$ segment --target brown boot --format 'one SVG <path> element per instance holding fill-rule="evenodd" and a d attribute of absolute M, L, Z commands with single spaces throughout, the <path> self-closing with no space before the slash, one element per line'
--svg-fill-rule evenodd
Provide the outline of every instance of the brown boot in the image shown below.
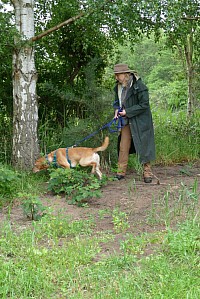
<path fill-rule="evenodd" d="M 152 182 L 152 178 L 153 174 L 152 176 L 151 166 L 149 162 L 147 163 L 145 163 L 143 167 L 144 167 L 143 170 L 143 174 L 144 182 L 146 183 L 150 183 Z"/>

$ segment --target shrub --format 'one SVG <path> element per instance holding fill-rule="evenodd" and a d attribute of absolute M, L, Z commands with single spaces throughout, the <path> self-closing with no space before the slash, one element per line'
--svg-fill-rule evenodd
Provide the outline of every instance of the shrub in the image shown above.
<path fill-rule="evenodd" d="M 18 189 L 20 178 L 20 174 L 15 171 L 8 168 L 0 164 L 0 190 L 1 198 L 12 198 L 15 196 Z"/>
<path fill-rule="evenodd" d="M 76 170 L 59 168 L 60 169 L 50 169 L 50 179 L 48 187 L 49 190 L 55 192 L 56 194 L 63 193 L 66 197 L 69 203 L 76 204 L 74 203 L 82 204 L 84 200 L 88 199 L 92 197 L 100 197 L 101 195 L 100 188 L 103 183 L 105 183 L 105 179 L 100 181 L 93 175 L 83 171 L 76 168 Z"/>

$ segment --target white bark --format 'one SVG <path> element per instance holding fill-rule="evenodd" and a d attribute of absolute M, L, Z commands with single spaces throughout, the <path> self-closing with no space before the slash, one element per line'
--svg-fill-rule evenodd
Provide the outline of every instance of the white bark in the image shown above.
<path fill-rule="evenodd" d="M 191 33 L 187 38 L 187 43 L 185 47 L 185 53 L 187 69 L 188 90 L 188 97 L 187 108 L 187 112 L 188 116 L 191 116 L 193 114 L 194 106 L 195 93 L 194 88 L 194 74 L 193 55 L 193 39 L 192 30 Z"/>
<path fill-rule="evenodd" d="M 33 166 L 35 160 L 39 154 L 39 150 L 37 134 L 38 114 L 38 109 L 36 91 L 37 74 L 35 66 L 34 51 L 32 44 L 26 41 L 30 40 L 34 35 L 34 0 L 12 0 L 15 9 L 16 27 L 22 39 L 17 38 L 15 39 L 16 47 L 13 56 L 13 143 L 12 162 L 15 167 L 26 170 L 30 170 Z"/>

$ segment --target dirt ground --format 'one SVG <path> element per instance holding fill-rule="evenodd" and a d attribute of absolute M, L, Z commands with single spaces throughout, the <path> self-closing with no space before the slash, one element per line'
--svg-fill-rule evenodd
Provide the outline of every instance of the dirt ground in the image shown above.
<path fill-rule="evenodd" d="M 170 225 L 174 225 L 179 221 L 187 217 L 187 211 L 192 209 L 186 209 L 191 206 L 192 201 L 197 201 L 196 194 L 200 195 L 200 161 L 192 165 L 186 164 L 179 164 L 171 166 L 153 166 L 153 172 L 159 180 L 160 185 L 155 177 L 151 184 L 145 184 L 139 176 L 133 171 L 129 171 L 125 179 L 118 181 L 109 181 L 107 185 L 102 188 L 102 198 L 90 198 L 85 207 L 79 207 L 75 205 L 69 205 L 64 197 L 55 196 L 47 193 L 42 199 L 43 204 L 52 208 L 55 214 L 60 213 L 63 215 L 69 215 L 73 219 L 87 219 L 92 216 L 95 220 L 95 226 L 94 233 L 104 232 L 109 231 L 115 236 L 114 240 L 102 245 L 101 256 L 106 256 L 115 252 L 120 252 L 120 242 L 128 232 L 136 236 L 144 232 L 151 233 L 155 231 L 163 231 L 166 227 L 166 221 L 170 221 Z M 7 218 L 9 218 L 13 227 L 19 227 L 22 229 L 31 224 L 23 214 L 22 208 L 16 202 L 9 213 L 7 208 L 0 211 L 0 224 Z M 113 210 L 117 210 L 123 213 L 126 213 L 129 226 L 124 232 L 117 232 L 113 220 Z M 153 248 L 146 248 L 146 254 L 152 253 Z M 199 208 L 199 204 L 194 207 Z"/>

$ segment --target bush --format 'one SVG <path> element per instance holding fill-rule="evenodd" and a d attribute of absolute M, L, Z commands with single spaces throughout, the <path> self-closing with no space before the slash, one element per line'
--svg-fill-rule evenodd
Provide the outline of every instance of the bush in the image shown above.
<path fill-rule="evenodd" d="M 103 183 L 105 183 L 105 179 L 100 181 L 93 175 L 76 168 L 76 170 L 59 168 L 60 169 L 50 169 L 50 179 L 48 187 L 49 190 L 54 192 L 57 194 L 64 193 L 70 204 L 76 204 L 74 203 L 82 204 L 84 200 L 88 199 L 92 197 L 100 197 L 101 195 L 100 188 Z"/>
<path fill-rule="evenodd" d="M 10 169 L 0 164 L 0 189 L 1 199 L 6 198 L 13 198 L 16 194 L 16 192 L 18 189 L 20 179 L 20 175 L 17 172 Z"/>

